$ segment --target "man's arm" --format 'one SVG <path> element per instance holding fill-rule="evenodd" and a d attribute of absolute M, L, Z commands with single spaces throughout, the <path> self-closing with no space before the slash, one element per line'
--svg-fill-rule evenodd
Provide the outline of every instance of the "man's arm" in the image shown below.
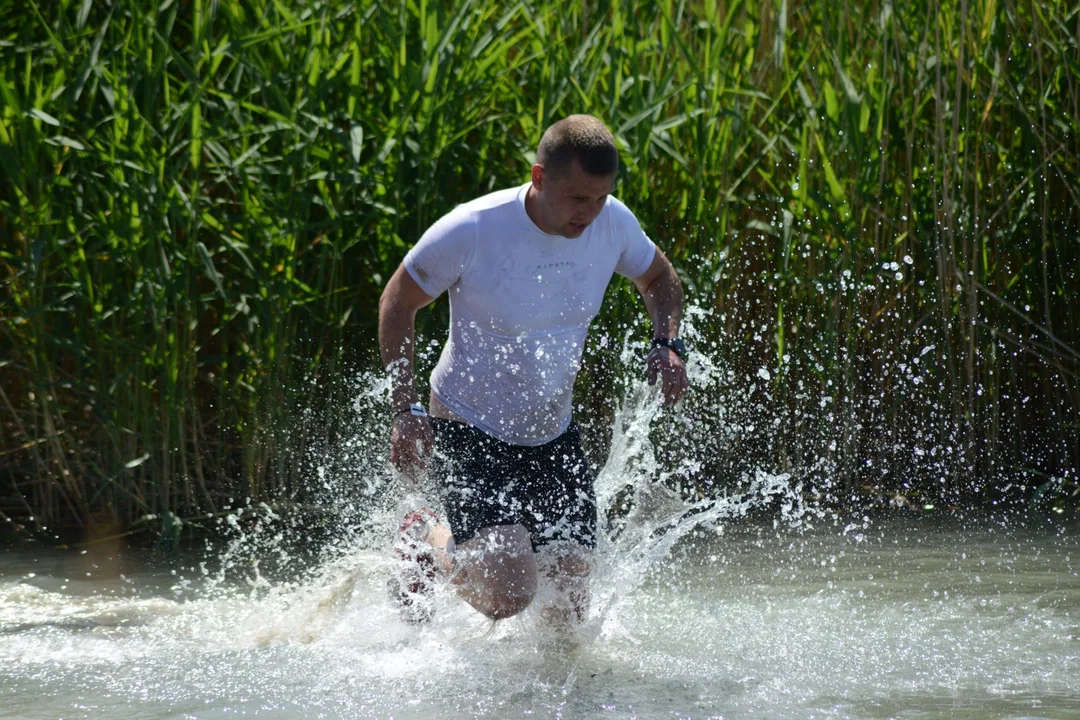
<path fill-rule="evenodd" d="M 383 290 L 379 303 L 379 341 L 382 364 L 389 371 L 391 386 L 391 410 L 394 414 L 393 429 L 391 437 L 391 461 L 399 470 L 412 466 L 424 467 L 423 455 L 431 451 L 433 444 L 433 435 L 427 419 L 402 412 L 419 399 L 414 386 L 414 358 L 415 314 L 420 309 L 435 300 L 422 290 L 401 264 Z"/>
<path fill-rule="evenodd" d="M 656 337 L 673 338 L 678 337 L 683 305 L 683 295 L 681 283 L 673 267 L 658 247 L 653 260 L 645 273 L 633 280 L 644 300 L 646 307 L 654 326 Z"/>
<path fill-rule="evenodd" d="M 643 298 L 654 327 L 654 336 L 670 339 L 678 336 L 683 309 L 683 293 L 681 283 L 673 267 L 658 247 L 652 262 L 646 272 L 633 280 Z M 660 377 L 665 401 L 668 405 L 678 401 L 689 384 L 681 358 L 670 348 L 658 347 L 651 351 L 648 357 L 648 378 L 651 385 Z"/>

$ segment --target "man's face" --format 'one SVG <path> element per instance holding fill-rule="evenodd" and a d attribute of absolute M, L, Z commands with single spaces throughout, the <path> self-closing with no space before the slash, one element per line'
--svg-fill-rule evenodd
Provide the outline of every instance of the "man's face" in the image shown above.
<path fill-rule="evenodd" d="M 550 174 L 541 166 L 535 165 L 532 172 L 533 185 L 537 192 L 538 225 L 545 232 L 569 238 L 579 237 L 596 218 L 603 208 L 614 186 L 615 174 L 604 176 L 593 176 L 581 169 L 579 163 L 574 159 L 569 168 Z"/>

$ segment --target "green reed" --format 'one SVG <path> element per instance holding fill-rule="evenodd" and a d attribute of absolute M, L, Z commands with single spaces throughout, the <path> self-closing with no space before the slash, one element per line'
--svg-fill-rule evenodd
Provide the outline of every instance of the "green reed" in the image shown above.
<path fill-rule="evenodd" d="M 0 273 L 3 277 L 0 376 L 0 512 L 38 528 L 105 517 L 172 537 L 181 526 L 245 501 L 292 502 L 310 487 L 309 452 L 334 444 L 354 420 L 341 378 L 375 363 L 375 308 L 382 285 L 426 226 L 461 200 L 524 180 L 542 128 L 570 112 L 596 113 L 614 129 L 625 161 L 618 192 L 678 266 L 694 301 L 713 313 L 698 322 L 741 378 L 771 368 L 764 397 L 727 410 L 750 421 L 759 405 L 785 420 L 780 430 L 694 441 L 715 450 L 715 463 L 687 481 L 702 492 L 711 480 L 733 483 L 751 462 L 807 469 L 818 490 L 841 504 L 863 491 L 969 502 L 985 480 L 998 484 L 987 500 L 1051 489 L 1063 498 L 1076 488 L 1080 402 L 1076 276 L 1080 56 L 1077 9 L 1064 2 L 1029 4 L 991 0 L 892 3 L 584 2 L 190 0 L 98 3 L 58 0 L 0 10 Z M 580 383 L 592 417 L 604 419 L 620 378 L 612 350 L 595 347 Z M 597 330 L 618 337 L 641 317 L 640 305 L 624 282 L 613 293 Z M 446 314 L 444 302 L 421 315 L 421 330 L 437 337 Z M 604 421 L 591 430 L 603 446 Z"/>

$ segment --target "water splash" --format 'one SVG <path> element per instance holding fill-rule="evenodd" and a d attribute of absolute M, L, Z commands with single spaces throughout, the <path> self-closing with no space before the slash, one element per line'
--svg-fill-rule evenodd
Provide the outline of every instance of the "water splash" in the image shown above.
<path fill-rule="evenodd" d="M 591 579 L 594 603 L 579 640 L 611 633 L 618 608 L 681 541 L 698 532 L 722 533 L 726 522 L 742 519 L 767 506 L 778 509 L 774 522 L 797 528 L 825 512 L 807 503 L 803 487 L 791 472 L 775 472 L 766 467 L 747 468 L 732 489 L 703 493 L 701 473 L 721 437 L 732 443 L 745 428 L 745 416 L 728 408 L 750 404 L 757 387 L 743 387 L 716 351 L 711 351 L 698 327 L 709 313 L 693 306 L 688 309 L 683 333 L 697 348 L 687 369 L 696 393 L 677 410 L 662 407 L 659 387 L 649 386 L 642 375 L 640 350 L 629 330 L 617 344 L 606 338 L 602 345 L 619 345 L 619 373 L 626 378 L 623 394 L 616 407 L 609 457 L 597 474 L 596 485 L 601 531 Z M 425 475 L 414 486 L 393 475 L 386 462 L 387 432 L 382 421 L 387 415 L 389 384 L 382 374 L 357 374 L 352 385 L 356 433 L 343 439 L 336 453 L 316 445 L 309 459 L 315 505 L 331 510 L 336 531 L 321 543 L 320 555 L 306 566 L 293 562 L 287 547 L 300 547 L 307 528 L 301 523 L 283 529 L 266 507 L 246 529 L 232 515 L 224 520 L 236 533 L 204 580 L 207 595 L 246 592 L 248 601 L 258 604 L 241 624 L 251 628 L 256 646 L 295 642 L 312 643 L 338 631 L 335 624 L 356 610 L 358 601 L 378 604 L 367 614 L 393 622 L 389 600 L 367 586 L 394 571 L 390 547 L 401 517 L 407 510 L 424 504 L 441 511 L 438 493 Z M 543 626 L 532 611 L 500 624 L 497 633 L 546 637 Z M 436 597 L 438 613 L 456 618 L 469 613 L 445 586 Z M 435 344 L 418 343 L 418 366 L 434 360 Z M 274 558 L 278 580 L 270 581 L 260 569 L 267 558 Z M 680 443 L 677 453 L 657 438 Z M 295 573 L 291 578 L 280 579 L 282 569 Z M 713 442 L 694 444 L 701 437 L 713 438 Z M 551 589 L 541 586 L 541 600 Z"/>

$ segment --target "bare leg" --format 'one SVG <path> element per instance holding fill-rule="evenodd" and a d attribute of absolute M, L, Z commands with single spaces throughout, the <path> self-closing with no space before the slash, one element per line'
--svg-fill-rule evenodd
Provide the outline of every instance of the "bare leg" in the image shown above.
<path fill-rule="evenodd" d="M 554 591 L 550 604 L 541 611 L 541 617 L 553 629 L 560 632 L 569 632 L 583 623 L 588 613 L 590 598 L 588 582 L 591 569 L 590 560 L 590 553 L 587 549 L 576 546 L 572 548 L 563 548 L 543 553 L 541 562 L 545 576 L 551 581 Z"/>
<path fill-rule="evenodd" d="M 475 537 L 455 547 L 453 539 L 445 525 L 436 525 L 429 533 L 428 540 L 435 549 L 436 561 L 444 575 L 449 578 L 460 596 L 481 613 L 493 619 L 501 619 L 513 616 L 525 609 L 536 595 L 538 569 L 528 530 L 520 525 L 493 526 L 480 530 Z"/>

